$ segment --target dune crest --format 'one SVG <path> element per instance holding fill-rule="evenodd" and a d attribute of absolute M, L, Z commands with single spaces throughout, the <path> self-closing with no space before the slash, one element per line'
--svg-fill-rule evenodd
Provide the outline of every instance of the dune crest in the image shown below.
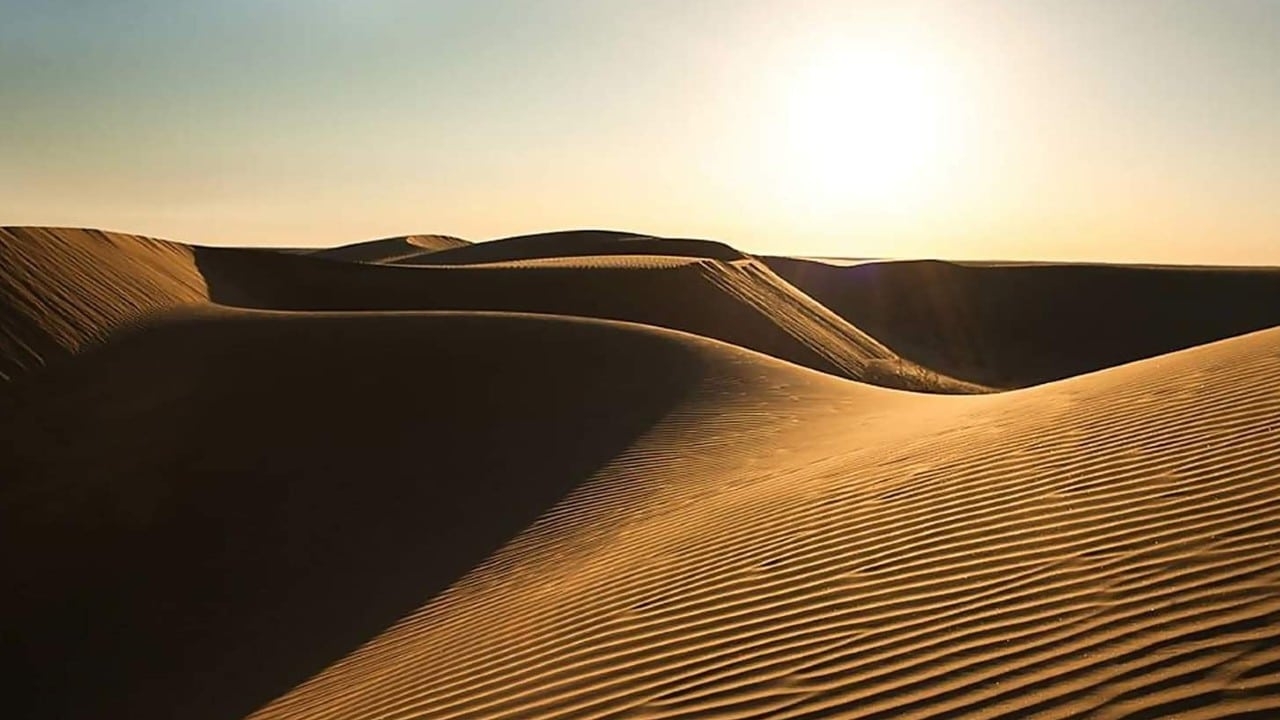
<path fill-rule="evenodd" d="M 10 584 L 0 603 L 7 625 L 2 657 L 24 690 L 19 715 L 75 716 L 92 707 L 94 717 L 239 717 L 303 681 L 465 574 L 707 384 L 735 384 L 734 376 L 712 377 L 728 358 L 761 358 L 744 350 L 673 332 L 595 320 L 478 313 L 280 313 L 209 309 L 150 323 L 0 394 L 0 428 L 7 440 L 0 491 L 0 563 Z"/>

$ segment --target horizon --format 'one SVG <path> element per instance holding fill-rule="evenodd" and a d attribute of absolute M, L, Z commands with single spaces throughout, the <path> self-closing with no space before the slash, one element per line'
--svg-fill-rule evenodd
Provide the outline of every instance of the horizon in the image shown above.
<path fill-rule="evenodd" d="M 9 111 L 0 122 L 0 224 L 93 227 L 204 245 L 327 247 L 405 234 L 440 233 L 481 241 L 568 228 L 606 228 L 722 241 L 747 252 L 802 257 L 1280 266 L 1280 43 L 1280 4 L 1263 2 L 908 2 L 887 9 L 868 2 L 661 2 L 603 6 L 574 0 L 525 5 L 503 2 L 344 5 L 327 0 L 210 3 L 132 0 L 109 7 L 1 4 L 0 82 Z"/>
<path fill-rule="evenodd" d="M 612 228 L 585 227 L 542 230 L 483 239 L 459 238 L 470 244 L 487 243 L 534 236 L 600 232 L 613 232 L 660 240 L 689 240 L 720 243 L 759 258 L 783 258 L 828 263 L 868 263 L 913 262 L 917 261 L 1000 266 L 1043 265 L 1072 266 L 1128 266 L 1132 267 L 1243 270 L 1261 270 L 1280 269 L 1280 264 L 1245 264 L 1147 261 L 1143 260 L 1113 260 L 1025 259 L 994 257 L 951 258 L 931 256 L 857 256 L 794 254 L 744 251 L 732 242 L 718 238 L 678 237 L 662 236 L 631 230 Z M 423 232 L 403 233 L 325 245 L 285 245 L 222 243 L 205 244 L 169 237 L 154 236 L 123 229 L 79 226 L 19 225 L 0 225 L 0 229 L 85 230 L 120 235 L 135 235 L 140 237 L 198 247 L 256 250 L 303 251 L 316 252 L 418 236 L 437 236 L 460 237 L 443 232 Z"/>

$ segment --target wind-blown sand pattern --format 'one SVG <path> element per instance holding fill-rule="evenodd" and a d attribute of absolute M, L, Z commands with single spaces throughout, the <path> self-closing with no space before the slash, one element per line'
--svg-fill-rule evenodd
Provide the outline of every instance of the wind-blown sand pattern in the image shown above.
<path fill-rule="evenodd" d="M 1280 383 L 1280 331 L 1270 331 L 1032 390 L 980 398 L 911 397 L 840 383 L 722 350 L 724 367 L 639 443 L 451 591 L 261 713 L 257 717 L 678 717 L 703 713 L 717 717 L 1077 717 L 1218 716 L 1280 707 Z"/>
<path fill-rule="evenodd" d="M 0 567 L 12 586 L 0 602 L 18 717 L 377 718 L 1275 717 L 1280 703 L 1280 328 L 1263 330 L 1021 390 L 971 395 L 906 392 L 867 384 L 874 361 L 897 358 L 876 336 L 839 317 L 753 259 L 682 254 L 591 252 L 582 238 L 538 252 L 497 248 L 475 262 L 404 267 L 244 250 L 214 250 L 57 231 L 61 244 L 41 245 L 43 230 L 11 230 L 4 250 L 30 260 L 6 284 L 5 322 L 60 359 L 24 369 L 0 388 L 0 429 L 10 444 L 0 454 Z M 704 327 L 769 322 L 779 335 L 828 363 L 826 373 L 764 354 L 759 330 L 747 335 L 755 349 L 642 319 L 698 315 L 711 297 L 725 304 Z M 1196 330 L 1228 336 L 1239 319 L 1226 297 L 1220 326 L 1205 311 Z M 582 317 L 598 307 L 635 309 L 648 302 L 644 317 Z M 508 302 L 534 292 L 524 308 L 473 307 L 488 297 Z M 1102 353 L 1085 346 L 1057 366 L 1096 362 Z M 556 301 L 577 312 L 538 309 Z"/>
<path fill-rule="evenodd" d="M 0 228 L 0 335 L 0 381 L 45 364 L 49 358 L 78 350 L 106 336 L 112 329 L 157 310 L 207 301 L 208 297 L 203 278 L 196 269 L 191 247 L 126 234 L 63 228 Z"/>
<path fill-rule="evenodd" d="M 18 228 L 6 231 L 0 250 L 19 258 L 32 257 L 15 277 L 18 299 L 56 297 L 55 312 L 46 311 L 37 301 L 20 302 L 5 313 L 1 329 L 19 341 L 0 345 L 0 361 L 20 369 L 71 354 L 128 320 L 180 304 L 214 303 L 255 309 L 354 311 L 395 310 L 482 310 L 549 313 L 639 322 L 716 338 L 825 372 L 904 389 L 967 393 L 984 391 L 981 385 L 954 380 L 903 359 L 776 276 L 763 265 L 717 243 L 645 239 L 630 246 L 653 248 L 670 241 L 678 253 L 657 264 L 648 256 L 613 255 L 615 262 L 594 256 L 568 257 L 553 265 L 502 263 L 415 267 L 332 261 L 303 255 L 239 249 L 189 247 L 134 236 L 112 235 L 108 247 L 89 231 Z M 117 296 L 110 290 L 119 276 L 136 267 L 140 273 L 120 280 L 123 291 Z M 536 246 L 566 244 L 551 235 L 534 237 Z M 583 234 L 570 234 L 574 249 L 585 251 Z M 173 263 L 156 263 L 156 252 L 175 256 Z M 525 237 L 504 241 L 520 249 Z M 584 237 L 597 245 L 596 233 Z M 710 257 L 733 255 L 728 261 Z"/>

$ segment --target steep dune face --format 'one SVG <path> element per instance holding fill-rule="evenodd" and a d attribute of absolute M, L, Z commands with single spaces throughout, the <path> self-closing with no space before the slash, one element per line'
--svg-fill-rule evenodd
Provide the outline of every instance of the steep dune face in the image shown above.
<path fill-rule="evenodd" d="M 767 264 L 787 281 L 905 357 L 950 376 L 996 387 L 1022 387 L 1089 372 L 1280 324 L 1280 269 L 1162 268 L 1128 266 L 1052 265 L 988 266 L 925 261 L 864 263 L 847 267 L 787 258 L 766 258 Z"/>
<path fill-rule="evenodd" d="M 409 235 L 382 239 L 314 251 L 312 254 L 330 259 L 354 262 L 377 263 L 386 263 L 397 262 L 412 258 L 419 258 L 436 252 L 470 246 L 469 242 L 460 238 L 444 235 Z"/>
<path fill-rule="evenodd" d="M 1220 717 L 1280 711 L 1280 555 L 1280 427 L 1280 334 L 1278 329 L 1021 392 L 970 398 L 912 396 L 825 381 L 795 370 L 784 378 L 765 360 L 748 361 L 768 380 L 709 397 L 665 418 L 649 435 L 452 589 L 325 672 L 257 713 L 256 718 L 829 717 Z"/>
<path fill-rule="evenodd" d="M 834 371 L 820 364 L 805 361 L 801 364 L 841 376 L 888 387 L 919 391 L 951 393 L 984 392 L 986 388 L 946 377 L 903 359 L 871 336 L 857 328 L 784 281 L 758 260 L 744 260 L 730 263 L 703 261 L 699 265 L 708 280 L 769 319 L 796 341 L 827 362 Z M 750 342 L 753 337 L 737 341 L 723 330 L 700 333 L 789 359 Z"/>
<path fill-rule="evenodd" d="M 107 336 L 114 328 L 164 309 L 201 303 L 207 299 L 205 283 L 196 268 L 192 251 L 188 246 L 126 234 L 66 228 L 0 227 L 0 380 L 9 380 L 65 357 Z"/>

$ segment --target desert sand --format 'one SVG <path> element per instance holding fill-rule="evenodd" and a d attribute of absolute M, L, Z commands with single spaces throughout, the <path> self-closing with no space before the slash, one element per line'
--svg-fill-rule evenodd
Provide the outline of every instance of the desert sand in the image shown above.
<path fill-rule="evenodd" d="M 472 244 L 449 236 L 413 235 L 309 253 L 201 247 L 116 233 L 62 228 L 0 228 L 0 562 L 8 711 L 17 717 L 194 718 L 376 718 L 1277 717 L 1280 706 L 1280 270 L 875 262 L 844 266 L 743 254 L 721 243 L 599 231 L 547 234 Z"/>

